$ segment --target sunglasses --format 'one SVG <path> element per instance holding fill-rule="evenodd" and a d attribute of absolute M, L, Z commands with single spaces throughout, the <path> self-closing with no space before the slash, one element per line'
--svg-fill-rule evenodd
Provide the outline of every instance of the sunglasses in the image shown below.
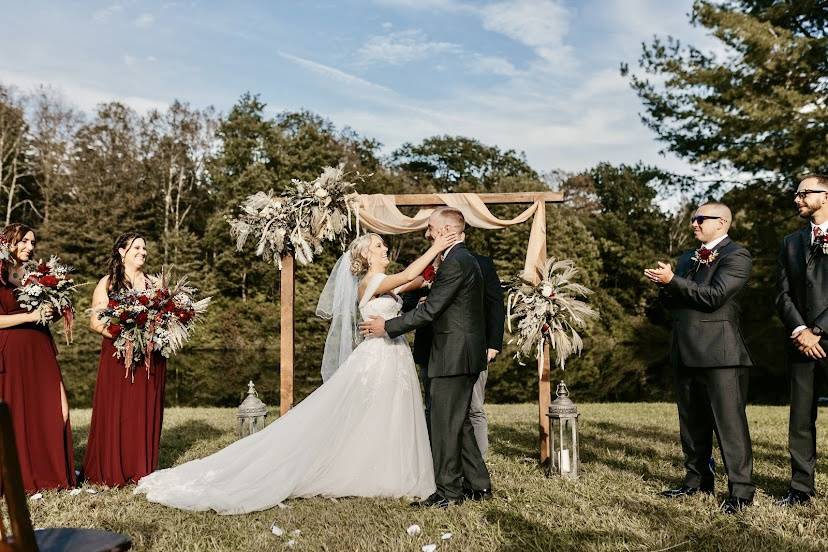
<path fill-rule="evenodd" d="M 713 220 L 718 219 L 725 220 L 718 216 L 710 216 L 698 215 L 690 218 L 691 225 L 694 222 L 700 226 L 707 220 Z"/>
<path fill-rule="evenodd" d="M 801 200 L 805 200 L 809 194 L 818 193 L 828 193 L 828 191 L 824 190 L 814 190 L 806 189 L 804 190 L 795 192 L 794 196 Z"/>

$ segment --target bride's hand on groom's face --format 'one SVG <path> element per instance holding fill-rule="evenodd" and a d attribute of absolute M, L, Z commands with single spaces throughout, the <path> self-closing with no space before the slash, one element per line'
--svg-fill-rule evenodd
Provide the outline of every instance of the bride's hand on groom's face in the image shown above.
<path fill-rule="evenodd" d="M 458 241 L 459 237 L 458 233 L 448 229 L 440 231 L 435 235 L 434 244 L 441 252 L 453 245 Z"/>

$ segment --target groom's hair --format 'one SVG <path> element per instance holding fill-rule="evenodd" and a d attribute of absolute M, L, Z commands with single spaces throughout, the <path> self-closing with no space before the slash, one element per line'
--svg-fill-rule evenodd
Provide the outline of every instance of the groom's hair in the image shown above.
<path fill-rule="evenodd" d="M 465 230 L 465 218 L 462 212 L 458 209 L 451 207 L 439 207 L 433 212 L 439 216 L 450 225 L 457 227 L 458 232 L 461 232 Z"/>

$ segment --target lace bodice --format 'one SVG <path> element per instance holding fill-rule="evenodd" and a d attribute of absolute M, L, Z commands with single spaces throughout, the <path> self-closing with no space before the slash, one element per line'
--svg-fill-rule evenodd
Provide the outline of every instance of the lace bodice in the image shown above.
<path fill-rule="evenodd" d="M 375 274 L 367 285 L 364 297 L 360 303 L 360 313 L 363 319 L 372 316 L 379 316 L 387 320 L 398 316 L 402 307 L 402 299 L 392 294 L 386 294 L 372 299 L 368 299 L 379 286 L 385 276 L 384 274 Z"/>

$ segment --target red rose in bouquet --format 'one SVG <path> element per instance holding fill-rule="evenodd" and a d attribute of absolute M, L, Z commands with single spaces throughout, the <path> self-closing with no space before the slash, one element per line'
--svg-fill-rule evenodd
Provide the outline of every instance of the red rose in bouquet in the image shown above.
<path fill-rule="evenodd" d="M 433 283 L 436 277 L 436 268 L 432 265 L 430 265 L 423 271 L 422 276 L 426 282 L 430 284 Z"/>
<path fill-rule="evenodd" d="M 72 267 L 62 264 L 57 256 L 52 256 L 48 262 L 29 263 L 25 266 L 26 270 L 21 280 L 22 284 L 15 289 L 20 305 L 28 311 L 38 311 L 42 314 L 39 323 L 46 325 L 51 321 L 51 317 L 48 313 L 56 313 L 63 318 L 64 332 L 67 344 L 71 343 L 74 318 L 74 309 L 72 301 L 72 295 L 77 287 L 71 276 Z"/>

